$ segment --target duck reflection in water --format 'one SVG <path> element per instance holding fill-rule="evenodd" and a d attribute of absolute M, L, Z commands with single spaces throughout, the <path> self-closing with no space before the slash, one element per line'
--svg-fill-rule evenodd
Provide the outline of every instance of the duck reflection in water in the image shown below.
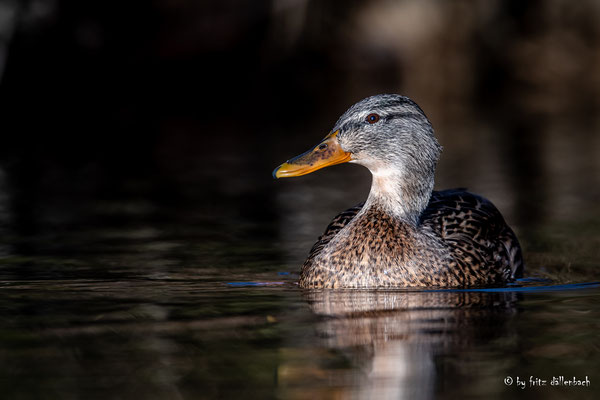
<path fill-rule="evenodd" d="M 509 340 L 516 335 L 511 332 L 511 316 L 516 313 L 517 293 L 511 292 L 423 291 L 363 290 L 307 290 L 303 294 L 312 311 L 321 319 L 317 324 L 317 335 L 326 349 L 342 355 L 351 364 L 341 369 L 327 369 L 321 364 L 283 377 L 282 384 L 288 389 L 290 397 L 294 398 L 294 387 L 300 388 L 306 396 L 306 375 L 321 377 L 326 386 L 339 382 L 333 390 L 342 397 L 377 399 L 430 399 L 442 390 L 447 393 L 473 383 L 469 380 L 476 375 L 483 395 L 502 390 L 502 378 L 507 372 L 502 370 L 506 365 L 485 365 L 489 385 L 482 378 L 481 363 L 476 362 L 465 365 L 460 356 L 470 352 L 476 361 L 478 351 L 490 353 L 489 341 L 501 337 Z M 321 395 L 322 387 L 315 389 L 315 397 Z"/>

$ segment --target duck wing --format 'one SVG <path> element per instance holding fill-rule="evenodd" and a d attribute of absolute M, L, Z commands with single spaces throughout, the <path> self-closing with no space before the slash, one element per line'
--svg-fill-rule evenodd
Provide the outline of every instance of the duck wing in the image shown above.
<path fill-rule="evenodd" d="M 429 228 L 447 244 L 458 263 L 467 276 L 480 276 L 484 273 L 491 284 L 495 281 L 502 282 L 522 277 L 524 266 L 521 249 L 517 237 L 507 224 L 499 211 L 489 200 L 469 192 L 464 189 L 452 189 L 441 191 L 434 191 L 427 207 L 421 215 L 421 225 Z"/>

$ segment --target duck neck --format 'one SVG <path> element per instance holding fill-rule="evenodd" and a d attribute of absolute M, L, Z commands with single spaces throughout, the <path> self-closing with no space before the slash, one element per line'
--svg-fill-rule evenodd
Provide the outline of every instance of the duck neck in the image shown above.
<path fill-rule="evenodd" d="M 428 205 L 433 188 L 434 181 L 432 177 L 428 179 L 418 179 L 399 172 L 387 170 L 383 172 L 372 172 L 373 177 L 371 189 L 368 198 L 363 207 L 364 212 L 370 209 L 377 209 L 393 217 L 415 226 L 419 225 L 419 219 L 422 212 Z"/>

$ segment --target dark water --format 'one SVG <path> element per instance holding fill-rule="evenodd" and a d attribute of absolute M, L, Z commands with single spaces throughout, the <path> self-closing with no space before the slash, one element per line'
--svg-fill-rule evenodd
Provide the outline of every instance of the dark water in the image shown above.
<path fill-rule="evenodd" d="M 541 265 L 531 265 L 529 274 L 538 276 L 502 291 L 301 291 L 295 284 L 298 264 L 311 241 L 293 238 L 303 238 L 301 227 L 278 234 L 281 219 L 239 215 L 211 214 L 196 205 L 154 207 L 151 202 L 133 199 L 115 199 L 80 205 L 78 218 L 86 223 L 79 225 L 57 216 L 32 235 L 5 235 L 5 254 L 0 260 L 0 389 L 3 398 L 76 398 L 167 399 L 190 398 L 360 398 L 371 399 L 484 397 L 489 398 L 594 398 L 599 394 L 600 346 L 600 289 L 597 284 L 576 286 L 573 278 L 593 283 L 593 274 L 582 261 L 572 269 L 583 266 L 588 275 L 568 275 L 567 280 L 545 272 Z M 590 387 L 549 386 L 553 377 L 591 381 Z M 531 386 L 530 377 L 547 380 L 547 387 Z M 559 250 L 544 253 L 549 261 L 564 254 Z M 527 383 L 525 389 L 517 388 L 517 377 Z"/>

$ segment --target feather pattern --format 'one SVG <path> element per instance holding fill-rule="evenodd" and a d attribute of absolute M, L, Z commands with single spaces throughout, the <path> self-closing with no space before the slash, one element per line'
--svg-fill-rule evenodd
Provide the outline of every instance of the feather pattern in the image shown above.
<path fill-rule="evenodd" d="M 337 215 L 313 246 L 302 268 L 300 286 L 312 288 L 359 287 L 423 287 L 427 286 L 454 287 L 501 285 L 522 276 L 523 266 L 521 251 L 518 240 L 497 209 L 489 200 L 461 189 L 434 191 L 416 227 L 399 220 L 392 219 L 382 223 L 382 216 L 377 211 L 370 213 L 370 217 L 359 216 L 364 202 Z M 366 265 L 362 260 L 368 260 Z"/>

